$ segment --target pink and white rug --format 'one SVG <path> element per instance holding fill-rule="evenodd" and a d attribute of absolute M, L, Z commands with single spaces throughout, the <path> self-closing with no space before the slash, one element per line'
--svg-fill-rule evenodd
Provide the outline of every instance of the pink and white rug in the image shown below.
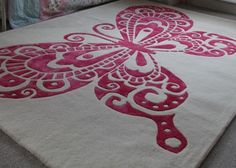
<path fill-rule="evenodd" d="M 236 107 L 235 103 L 236 97 L 233 92 L 236 88 L 236 75 L 234 71 L 236 64 L 236 45 L 235 22 L 214 17 L 164 6 L 146 1 L 123 1 L 119 1 L 107 5 L 48 21 L 9 32 L 0 35 L 0 68 L 0 126 L 7 133 L 16 139 L 18 143 L 25 147 L 52 167 L 111 168 L 139 167 L 145 168 L 149 167 L 168 168 L 178 167 L 185 168 L 197 167 L 222 133 L 225 128 L 235 115 Z"/>

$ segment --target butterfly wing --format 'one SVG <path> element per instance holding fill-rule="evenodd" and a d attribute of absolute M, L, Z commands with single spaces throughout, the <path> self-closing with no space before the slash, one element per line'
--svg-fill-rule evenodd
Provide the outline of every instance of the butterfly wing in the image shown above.
<path fill-rule="evenodd" d="M 173 119 L 174 115 L 172 109 L 174 109 L 184 102 L 187 99 L 188 95 L 186 91 L 186 86 L 184 82 L 172 73 L 158 64 L 149 54 L 134 52 L 131 58 L 114 70 L 101 77 L 95 89 L 96 97 L 109 107 L 121 113 L 148 118 L 154 121 L 158 125 L 157 142 L 163 148 L 172 152 L 177 153 L 183 150 L 187 144 L 187 140 L 179 130 L 174 126 Z M 175 141 L 178 145 L 169 143 L 169 141 Z"/>
<path fill-rule="evenodd" d="M 236 52 L 236 40 L 225 36 L 213 33 L 209 33 L 202 31 L 192 31 L 194 32 L 189 32 L 181 34 L 173 38 L 172 41 L 178 42 L 179 44 L 183 46 L 183 52 L 187 54 L 198 56 L 216 57 L 220 57 L 226 55 L 234 55 Z"/>
<path fill-rule="evenodd" d="M 107 43 L 96 43 L 92 44 L 84 43 L 60 42 L 58 43 L 45 43 L 11 46 L 0 49 L 0 63 L 1 67 L 0 72 L 0 96 L 4 98 L 24 98 L 28 97 L 32 98 L 47 97 L 67 92 L 85 86 L 97 78 L 113 69 L 119 62 L 112 61 L 116 57 L 123 52 L 125 52 L 123 48 L 115 48 L 113 44 Z"/>
<path fill-rule="evenodd" d="M 117 15 L 116 20 L 117 26 L 124 40 L 144 45 L 148 45 L 157 44 L 165 40 L 185 32 L 191 28 L 193 24 L 192 20 L 187 16 L 183 13 L 179 11 L 173 9 L 160 6 L 148 6 L 142 5 L 144 6 L 136 6 L 130 7 L 122 11 Z"/>

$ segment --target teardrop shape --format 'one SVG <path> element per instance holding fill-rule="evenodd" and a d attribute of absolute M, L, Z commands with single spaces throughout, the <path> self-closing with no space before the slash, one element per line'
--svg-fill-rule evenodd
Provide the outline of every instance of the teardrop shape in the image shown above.
<path fill-rule="evenodd" d="M 155 67 L 154 63 L 152 59 L 149 54 L 136 51 L 134 54 L 130 59 L 125 62 L 125 69 L 128 74 L 135 77 L 139 77 L 146 76 L 150 74 L 154 71 Z"/>

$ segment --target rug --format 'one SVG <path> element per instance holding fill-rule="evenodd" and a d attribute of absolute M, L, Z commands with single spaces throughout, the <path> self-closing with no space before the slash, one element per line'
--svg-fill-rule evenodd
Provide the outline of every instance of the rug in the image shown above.
<path fill-rule="evenodd" d="M 119 1 L 109 4 L 1 34 L 0 39 L 0 62 L 1 66 L 0 75 L 0 126 L 5 132 L 51 167 L 113 168 L 174 168 L 187 168 L 198 167 L 236 113 L 235 96 L 233 92 L 236 88 L 236 75 L 234 71 L 236 63 L 236 37 L 235 30 L 236 22 L 180 9 L 164 6 L 153 2 L 143 1 Z"/>

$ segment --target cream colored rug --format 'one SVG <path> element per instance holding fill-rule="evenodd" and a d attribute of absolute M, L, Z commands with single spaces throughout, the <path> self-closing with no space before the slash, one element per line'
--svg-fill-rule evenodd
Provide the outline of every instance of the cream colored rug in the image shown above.
<path fill-rule="evenodd" d="M 127 1 L 123 0 L 23 28 L 0 34 L 0 98 L 0 126 L 5 132 L 51 167 L 70 168 L 193 168 L 199 165 L 236 113 L 236 97 L 234 93 L 236 89 L 236 75 L 235 71 L 236 61 L 236 36 L 235 32 L 236 22 L 189 11 L 174 8 L 147 1 Z"/>

